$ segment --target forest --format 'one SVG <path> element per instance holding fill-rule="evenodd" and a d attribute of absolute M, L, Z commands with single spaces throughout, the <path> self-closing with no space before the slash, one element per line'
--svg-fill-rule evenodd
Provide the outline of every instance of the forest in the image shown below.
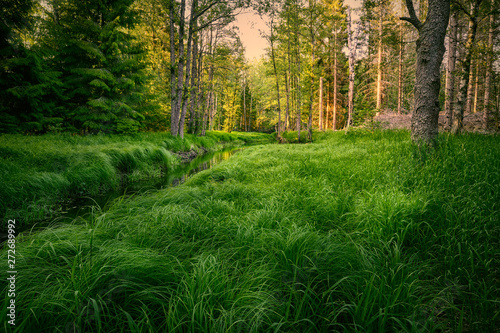
<path fill-rule="evenodd" d="M 1 285 L 0 330 L 7 332 L 450 332 L 497 332 L 500 319 L 500 1 L 493 0 L 0 0 L 0 279 L 8 282 Z M 249 59 L 243 24 L 240 18 L 249 13 L 260 18 L 264 25 L 251 30 L 267 43 L 260 57 Z"/>
<path fill-rule="evenodd" d="M 189 133 L 204 134 L 206 130 L 243 131 L 301 131 L 310 136 L 310 130 L 338 129 L 372 120 L 377 112 L 411 113 L 414 102 L 414 93 L 417 29 L 402 19 L 407 10 L 404 1 L 366 0 L 356 11 L 356 23 L 349 15 L 350 7 L 341 0 L 281 1 L 159 1 L 60 1 L 6 0 L 1 35 L 1 58 L 3 69 L 0 81 L 0 132 L 34 134 L 69 132 L 78 134 L 105 133 L 133 134 L 142 131 L 170 131 L 174 136 Z M 439 93 L 440 110 L 445 114 L 444 128 L 456 132 L 461 130 L 460 120 L 468 113 L 483 114 L 483 121 L 475 127 L 498 128 L 500 108 L 498 22 L 498 4 L 494 0 L 452 1 L 444 59 L 440 73 L 442 84 Z M 268 31 L 262 32 L 268 43 L 266 56 L 248 61 L 237 28 L 232 23 L 237 15 L 246 11 L 256 11 L 265 17 Z M 415 15 L 423 21 L 426 15 L 426 0 L 415 3 Z"/>

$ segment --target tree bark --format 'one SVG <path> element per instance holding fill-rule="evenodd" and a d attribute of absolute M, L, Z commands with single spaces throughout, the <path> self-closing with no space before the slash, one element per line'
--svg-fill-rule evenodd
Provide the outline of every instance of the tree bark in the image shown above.
<path fill-rule="evenodd" d="M 247 125 L 246 102 L 246 83 L 245 78 L 244 76 L 243 91 L 243 109 L 244 111 L 243 116 L 244 120 L 243 123 L 244 131 L 247 132 Z"/>
<path fill-rule="evenodd" d="M 473 114 L 477 112 L 478 101 L 479 89 L 479 80 L 480 70 L 479 63 L 479 59 L 478 59 L 476 64 L 475 81 L 474 86 L 475 84 L 474 93 L 473 110 Z"/>
<path fill-rule="evenodd" d="M 171 95 L 171 134 L 176 136 L 178 132 L 178 127 L 179 115 L 177 111 L 177 79 L 175 67 L 176 58 L 175 37 L 175 15 L 174 0 L 170 0 L 169 7 L 169 17 L 170 37 L 170 73 Z"/>
<path fill-rule="evenodd" d="M 322 131 L 323 131 L 323 125 L 322 127 L 323 117 L 323 108 L 322 110 L 323 104 L 323 79 L 324 78 L 320 77 L 320 81 L 319 96 L 319 130 Z"/>
<path fill-rule="evenodd" d="M 414 143 L 431 146 L 435 145 L 438 133 L 439 101 L 440 81 L 440 68 L 445 50 L 444 43 L 450 12 L 450 0 L 428 0 L 428 12 L 424 24 L 417 17 L 413 5 L 413 0 L 405 0 L 410 17 L 403 17 L 402 19 L 412 23 L 419 33 L 419 37 L 417 41 L 416 78 L 414 90 L 414 105 L 411 126 L 411 136 Z"/>
<path fill-rule="evenodd" d="M 351 12 L 349 8 L 348 15 L 348 38 L 349 60 L 349 81 L 348 104 L 348 118 L 346 124 L 346 130 L 352 125 L 354 108 L 354 91 L 355 71 L 355 67 L 357 48 L 358 37 L 359 29 L 358 29 L 353 33 L 351 26 Z"/>
<path fill-rule="evenodd" d="M 492 67 L 493 40 L 494 36 L 494 30 L 495 18 L 494 14 L 490 14 L 490 24 L 488 38 L 488 46 L 487 63 L 485 83 L 484 103 L 483 124 L 483 128 L 486 130 L 488 127 L 490 105 L 489 107 L 490 99 L 490 94 Z"/>
<path fill-rule="evenodd" d="M 402 22 L 399 22 L 399 58 L 398 79 L 398 114 L 401 114 L 402 110 L 403 94 L 403 45 L 404 47 L 403 40 L 403 29 Z"/>
<path fill-rule="evenodd" d="M 276 83 L 277 94 L 278 114 L 278 126 L 277 131 L 278 136 L 282 135 L 281 134 L 281 118 L 280 97 L 279 81 L 276 64 L 274 46 L 273 25 L 274 24 L 272 20 L 271 21 L 270 43 L 271 45 L 271 54 L 273 65 L 274 72 Z"/>
<path fill-rule="evenodd" d="M 315 38 L 313 26 L 313 8 L 314 2 L 311 0 L 309 0 L 310 18 L 311 22 L 310 23 L 311 50 L 311 71 L 310 86 L 309 107 L 308 122 L 307 126 L 308 140 L 312 142 L 312 111 L 314 95 L 314 69 L 315 55 L 314 50 Z"/>
<path fill-rule="evenodd" d="M 334 27 L 335 31 L 334 32 L 334 80 L 333 103 L 333 111 L 332 130 L 336 131 L 336 123 L 337 105 L 338 83 L 338 69 L 337 48 L 337 26 L 335 22 Z"/>
<path fill-rule="evenodd" d="M 184 75 L 184 66 L 185 62 L 184 47 L 185 23 L 184 19 L 185 13 L 185 0 L 181 0 L 181 9 L 179 23 L 179 43 L 178 54 L 179 54 L 177 66 L 177 74 L 176 83 L 177 83 L 174 109 L 172 111 L 172 115 L 174 118 L 172 120 L 171 134 L 175 136 L 179 135 L 179 126 L 181 107 L 183 91 L 184 81 L 183 83 Z"/>
<path fill-rule="evenodd" d="M 463 118 L 465 109 L 468 90 L 469 85 L 472 56 L 473 47 L 477 29 L 478 21 L 477 19 L 480 5 L 483 0 L 475 0 L 472 4 L 471 11 L 469 15 L 469 27 L 465 49 L 465 59 L 463 64 L 463 68 L 460 85 L 458 102 L 454 114 L 454 118 L 452 124 L 452 134 L 459 134 L 463 128 Z"/>
<path fill-rule="evenodd" d="M 376 109 L 380 111 L 382 102 L 382 36 L 383 32 L 382 15 L 382 8 L 380 5 L 379 22 L 379 38 L 378 43 L 377 70 L 377 92 Z"/>
<path fill-rule="evenodd" d="M 453 116 L 453 107 L 455 95 L 455 67 L 456 63 L 457 53 L 458 27 L 458 11 L 454 10 L 451 17 L 450 22 L 450 32 L 449 39 L 448 56 L 446 74 L 446 82 L 445 89 L 446 93 L 445 98 L 445 130 L 449 131 L 451 129 Z"/>
<path fill-rule="evenodd" d="M 196 61 L 198 54 L 198 43 L 197 38 L 195 38 L 193 48 L 192 56 L 193 56 L 192 66 L 191 73 L 192 71 L 190 87 L 191 93 L 189 97 L 190 101 L 190 114 L 189 130 L 192 134 L 193 132 L 194 119 L 196 100 L 199 94 L 195 93 L 196 89 L 196 79 L 198 75 L 197 66 L 197 61 Z M 183 123 L 183 120 L 180 121 Z M 183 134 L 180 136 L 183 137 Z"/>

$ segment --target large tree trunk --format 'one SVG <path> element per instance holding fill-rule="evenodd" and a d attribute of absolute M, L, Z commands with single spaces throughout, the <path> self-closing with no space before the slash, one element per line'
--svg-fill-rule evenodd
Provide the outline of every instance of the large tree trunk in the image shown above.
<path fill-rule="evenodd" d="M 469 16 L 469 28 L 467 36 L 465 60 L 464 59 L 459 92 L 459 97 L 452 124 L 452 134 L 459 134 L 463 128 L 463 119 L 466 103 L 468 92 L 473 47 L 475 39 L 478 24 L 477 20 L 479 8 L 482 0 L 475 0 L 472 4 L 471 12 Z"/>
<path fill-rule="evenodd" d="M 427 17 L 423 24 L 416 16 L 412 0 L 405 0 L 410 16 L 401 19 L 408 21 L 414 25 L 420 34 L 417 43 L 416 79 L 414 90 L 414 106 L 411 125 L 411 135 L 413 142 L 418 144 L 435 145 L 438 133 L 439 102 L 440 80 L 440 68 L 445 50 L 444 43 L 450 12 L 450 0 L 429 0 Z"/>
<path fill-rule="evenodd" d="M 494 29 L 495 19 L 494 14 L 490 14 L 490 25 L 488 39 L 488 46 L 487 63 L 485 83 L 484 103 L 483 126 L 485 130 L 488 128 L 489 116 L 489 111 L 490 95 L 492 64 L 493 42 L 494 33 Z"/>
<path fill-rule="evenodd" d="M 453 112 L 453 107 L 455 95 L 455 69 L 457 53 L 457 49 L 458 27 L 458 11 L 454 10 L 451 17 L 450 22 L 450 28 L 447 66 L 446 73 L 446 82 L 445 89 L 446 93 L 445 98 L 445 130 L 449 131 L 451 129 Z"/>

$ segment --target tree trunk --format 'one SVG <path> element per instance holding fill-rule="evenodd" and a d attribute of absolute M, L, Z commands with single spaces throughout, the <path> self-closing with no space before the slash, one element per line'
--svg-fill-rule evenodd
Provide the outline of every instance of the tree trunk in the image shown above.
<path fill-rule="evenodd" d="M 176 61 L 175 34 L 175 26 L 174 19 L 175 13 L 174 4 L 174 0 L 170 0 L 169 6 L 169 10 L 170 42 L 170 67 L 171 101 L 171 134 L 175 136 L 177 135 L 178 131 L 179 114 L 177 111 L 177 85 L 175 65 Z"/>
<path fill-rule="evenodd" d="M 494 36 L 494 29 L 495 19 L 494 14 L 490 14 L 490 24 L 488 38 L 488 46 L 487 63 L 485 83 L 484 104 L 483 123 L 483 127 L 485 130 L 488 128 L 489 116 L 489 112 L 490 94 L 492 67 L 493 40 Z"/>
<path fill-rule="evenodd" d="M 440 80 L 440 68 L 445 50 L 444 43 L 450 12 L 450 0 L 428 0 L 428 11 L 425 22 L 421 23 L 415 13 L 412 0 L 406 0 L 406 4 L 410 15 L 410 17 L 401 18 L 413 24 L 419 32 L 419 37 L 417 41 L 416 79 L 414 90 L 414 105 L 411 126 L 411 134 L 413 142 L 419 144 L 425 144 L 431 147 L 435 145 L 438 133 L 439 102 Z"/>
<path fill-rule="evenodd" d="M 475 84 L 474 93 L 473 110 L 473 114 L 477 112 L 478 99 L 479 91 L 479 77 L 480 73 L 479 60 L 478 58 L 476 65 L 475 81 L 474 86 Z"/>
<path fill-rule="evenodd" d="M 251 94 L 250 106 L 248 124 L 249 124 L 248 127 L 250 132 L 252 131 L 252 127 L 251 129 L 252 123 L 252 114 L 253 98 L 253 94 Z"/>
<path fill-rule="evenodd" d="M 189 92 L 188 85 L 190 81 L 191 69 L 191 61 L 195 62 L 197 60 L 195 54 L 192 55 L 193 43 L 195 43 L 197 49 L 197 37 L 195 37 L 197 25 L 197 14 L 198 0 L 193 0 L 192 5 L 188 31 L 187 51 L 186 58 L 186 72 L 184 80 L 180 76 L 179 80 L 183 80 L 182 85 L 181 113 L 180 117 L 179 126 L 179 135 L 184 139 L 184 128 L 185 118 L 187 110 L 187 103 Z"/>
<path fill-rule="evenodd" d="M 351 12 L 349 8 L 348 17 L 348 38 L 349 60 L 349 81 L 348 104 L 348 118 L 346 124 L 346 130 L 352 125 L 354 108 L 354 91 L 355 71 L 355 67 L 357 47 L 359 28 L 353 33 L 351 25 Z"/>
<path fill-rule="evenodd" d="M 274 46 L 273 25 L 273 21 L 271 21 L 271 33 L 270 37 L 271 49 L 271 54 L 273 65 L 274 73 L 276 81 L 277 96 L 278 112 L 278 124 L 277 133 L 279 137 L 281 134 L 281 117 L 280 100 L 280 96 L 279 81 L 276 64 L 275 57 Z"/>
<path fill-rule="evenodd" d="M 450 21 L 450 32 L 449 39 L 448 56 L 446 74 L 446 82 L 445 89 L 446 93 L 445 98 L 445 130 L 449 131 L 451 129 L 453 116 L 453 107 L 455 95 L 455 67 L 456 63 L 457 51 L 458 27 L 458 11 L 454 9 Z"/>
<path fill-rule="evenodd" d="M 337 105 L 338 83 L 338 69 L 337 48 L 337 26 L 335 22 L 334 27 L 335 31 L 334 32 L 334 75 L 334 81 L 333 102 L 333 113 L 332 128 L 335 132 L 336 128 L 336 121 Z"/>
<path fill-rule="evenodd" d="M 330 81 L 329 79 L 327 88 L 326 107 L 326 112 L 325 125 L 325 129 L 328 129 L 329 127 L 330 109 L 330 102 L 331 98 L 330 93 Z"/>
<path fill-rule="evenodd" d="M 245 79 L 244 77 L 243 95 L 243 107 L 244 111 L 243 115 L 244 121 L 243 120 L 244 131 L 247 132 L 247 128 L 246 109 L 246 84 Z"/>
<path fill-rule="evenodd" d="M 198 45 L 197 37 L 196 39 L 195 37 L 194 42 L 192 56 L 193 57 L 192 66 L 191 72 L 192 72 L 191 78 L 190 89 L 191 92 L 189 96 L 190 102 L 190 115 L 189 128 L 189 132 L 193 133 L 194 118 L 196 101 L 198 95 L 196 92 L 196 80 L 198 76 L 197 67 Z M 183 121 L 181 117 L 181 124 Z M 183 134 L 180 135 L 183 137 Z"/>
<path fill-rule="evenodd" d="M 177 82 L 175 101 L 174 109 L 172 111 L 172 121 L 171 134 L 175 136 L 179 135 L 179 124 L 184 83 L 184 66 L 185 62 L 184 47 L 185 21 L 184 23 L 185 9 L 185 0 L 181 0 L 181 9 L 179 23 L 179 29 L 178 44 L 179 42 L 178 54 L 179 54 L 177 66 L 177 73 L 176 84 Z"/>
<path fill-rule="evenodd" d="M 379 35 L 378 46 L 377 69 L 377 92 L 376 109 L 380 111 L 382 102 L 382 36 L 383 32 L 382 15 L 382 7 L 380 7 L 379 22 Z"/>
<path fill-rule="evenodd" d="M 319 130 L 322 131 L 323 129 L 322 125 L 323 119 L 323 108 L 322 110 L 323 104 L 323 79 L 324 78 L 320 77 L 320 81 L 319 96 Z"/>
<path fill-rule="evenodd" d="M 452 124 L 452 134 L 459 134 L 463 128 L 463 119 L 466 103 L 468 89 L 472 56 L 472 51 L 476 34 L 478 22 L 477 21 L 479 6 L 483 0 L 475 0 L 472 4 L 471 12 L 469 18 L 469 27 L 465 49 L 465 56 L 461 78 L 459 94 L 459 97 Z"/>
<path fill-rule="evenodd" d="M 466 105 L 465 109 L 464 114 L 469 114 L 472 112 L 473 92 L 474 71 L 473 63 L 474 63 L 473 59 L 471 59 L 471 60 L 471 64 L 470 68 L 468 84 L 467 89 L 467 94 Z"/>
<path fill-rule="evenodd" d="M 398 114 L 401 114 L 402 110 L 403 94 L 403 45 L 404 47 L 403 40 L 403 31 L 402 22 L 399 22 L 399 58 L 398 79 Z"/>
<path fill-rule="evenodd" d="M 286 99 L 286 112 L 285 119 L 284 130 L 287 131 L 289 127 L 290 111 L 290 85 L 289 78 L 287 74 L 287 70 L 285 70 L 285 79 Z"/>
<path fill-rule="evenodd" d="M 301 121 L 302 105 L 302 88 L 300 78 L 301 72 L 300 43 L 300 39 L 297 32 L 297 61 L 298 65 L 297 84 L 298 91 L 297 112 L 297 117 L 296 122 L 297 120 L 298 141 L 300 144 Z"/>
<path fill-rule="evenodd" d="M 308 136 L 308 140 L 312 143 L 312 111 L 314 95 L 314 65 L 315 59 L 314 46 L 315 42 L 313 24 L 313 13 L 312 11 L 313 1 L 309 0 L 309 9 L 311 10 L 310 23 L 311 50 L 311 71 L 310 86 L 309 109 L 307 129 Z"/>

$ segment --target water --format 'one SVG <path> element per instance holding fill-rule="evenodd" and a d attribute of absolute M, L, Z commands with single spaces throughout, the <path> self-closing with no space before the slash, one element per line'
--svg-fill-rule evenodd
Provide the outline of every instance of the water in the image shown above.
<path fill-rule="evenodd" d="M 160 178 L 146 180 L 139 182 L 124 184 L 117 190 L 112 190 L 94 197 L 82 197 L 74 199 L 69 199 L 66 203 L 62 204 L 59 210 L 50 219 L 42 220 L 35 224 L 28 227 L 31 231 L 39 230 L 55 223 L 71 221 L 79 217 L 86 218 L 95 210 L 105 211 L 108 206 L 117 198 L 124 196 L 135 195 L 139 195 L 148 191 L 165 189 L 177 186 L 183 183 L 195 174 L 204 170 L 211 168 L 215 165 L 229 158 L 245 148 L 236 148 L 232 147 L 219 151 L 198 156 L 191 161 L 180 165 Z M 7 238 L 7 234 L 0 231 L 0 248 Z M 17 230 L 18 233 L 26 230 L 26 228 L 21 228 Z"/>
<path fill-rule="evenodd" d="M 168 189 L 179 185 L 183 183 L 192 176 L 197 173 L 210 168 L 219 163 L 229 158 L 245 148 L 234 148 L 234 147 L 211 153 L 204 154 L 197 157 L 191 161 L 180 165 L 160 178 L 152 179 L 134 183 L 124 184 L 119 190 L 106 192 L 106 193 L 91 198 L 87 197 L 79 198 L 63 209 L 60 217 L 69 218 L 73 219 L 80 216 L 85 216 L 97 207 L 102 210 L 106 210 L 106 207 L 115 199 L 122 196 L 137 195 L 147 191 Z"/>

